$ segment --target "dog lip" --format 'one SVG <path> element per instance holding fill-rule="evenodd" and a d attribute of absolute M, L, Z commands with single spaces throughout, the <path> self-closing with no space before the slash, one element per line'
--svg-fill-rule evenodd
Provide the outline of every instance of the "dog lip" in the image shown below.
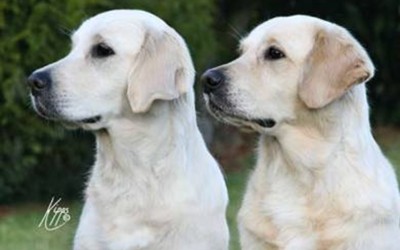
<path fill-rule="evenodd" d="M 74 124 L 72 123 L 80 124 L 78 123 L 88 124 L 92 124 L 96 123 L 100 121 L 102 117 L 99 115 L 93 116 L 88 118 L 77 120 L 71 120 L 58 114 L 51 112 L 40 102 L 36 100 L 35 104 L 34 105 L 36 112 L 42 117 L 49 120 L 58 121 Z"/>
<path fill-rule="evenodd" d="M 42 117 L 49 120 L 57 120 L 58 118 L 58 116 L 56 112 L 55 114 L 54 108 L 50 108 L 50 111 L 47 107 L 46 109 L 46 105 L 43 105 L 43 103 L 36 99 L 33 106 L 37 114 Z"/>
<path fill-rule="evenodd" d="M 274 127 L 276 123 L 276 121 L 272 119 L 252 119 L 249 121 L 256 123 L 261 126 L 263 127 L 270 128 Z"/>
<path fill-rule="evenodd" d="M 242 120 L 247 122 L 254 123 L 258 124 L 259 126 L 267 128 L 271 128 L 275 126 L 276 125 L 276 121 L 270 118 L 262 119 L 252 119 L 244 117 L 240 115 L 234 114 L 230 112 L 227 112 L 222 108 L 213 102 L 211 101 L 209 101 L 209 105 L 211 109 L 217 110 L 218 112 L 222 114 L 233 118 Z"/>
<path fill-rule="evenodd" d="M 87 118 L 77 121 L 78 123 L 82 123 L 91 124 L 95 123 L 101 120 L 101 116 L 100 115 L 96 115 L 98 116 L 95 116 Z"/>

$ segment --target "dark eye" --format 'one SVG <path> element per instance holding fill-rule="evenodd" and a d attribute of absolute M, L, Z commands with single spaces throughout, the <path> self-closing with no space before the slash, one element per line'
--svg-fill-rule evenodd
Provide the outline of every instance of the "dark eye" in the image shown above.
<path fill-rule="evenodd" d="M 112 48 L 107 45 L 104 43 L 100 43 L 93 46 L 91 53 L 93 57 L 98 58 L 102 58 L 110 56 L 115 54 L 115 53 Z"/>
<path fill-rule="evenodd" d="M 280 50 L 273 46 L 269 48 L 268 48 L 266 52 L 265 53 L 265 59 L 270 60 L 277 60 L 285 57 L 285 54 Z"/>

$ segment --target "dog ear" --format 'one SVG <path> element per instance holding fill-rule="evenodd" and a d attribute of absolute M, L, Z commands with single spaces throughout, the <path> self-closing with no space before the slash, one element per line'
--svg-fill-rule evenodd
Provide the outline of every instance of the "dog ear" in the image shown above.
<path fill-rule="evenodd" d="M 192 61 L 188 50 L 182 38 L 177 35 L 166 32 L 161 33 L 152 32 L 148 32 L 145 38 L 140 52 L 137 57 L 137 63 L 130 75 L 127 92 L 129 103 L 133 112 L 140 113 L 148 111 L 150 107 L 155 100 L 170 100 L 178 98 L 182 94 L 190 90 L 194 81 L 194 71 Z"/>
<path fill-rule="evenodd" d="M 299 94 L 300 98 L 309 108 L 316 109 L 321 108 L 325 106 L 344 95 L 346 91 L 356 84 L 362 83 L 372 78 L 374 71 L 374 67 L 371 60 L 365 51 L 357 41 L 346 31 L 335 27 L 330 30 L 322 29 L 317 32 L 315 38 L 314 45 L 306 60 L 303 78 L 299 85 Z"/>

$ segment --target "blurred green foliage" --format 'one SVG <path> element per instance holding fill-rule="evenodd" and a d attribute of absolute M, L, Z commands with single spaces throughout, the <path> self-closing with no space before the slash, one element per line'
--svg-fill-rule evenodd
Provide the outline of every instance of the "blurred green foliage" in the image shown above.
<path fill-rule="evenodd" d="M 47 0 L 11 0 L 0 2 L 0 56 L 1 60 L 0 75 L 0 123 L 1 127 L 0 168 L 0 204 L 14 201 L 47 199 L 56 193 L 66 199 L 78 196 L 82 189 L 86 173 L 92 161 L 94 144 L 93 139 L 89 134 L 77 131 L 72 132 L 63 130 L 60 125 L 47 122 L 37 116 L 31 107 L 25 80 L 32 71 L 64 56 L 69 50 L 69 35 L 84 20 L 100 12 L 115 8 L 126 8 L 145 9 L 161 17 L 185 37 L 194 56 L 197 68 L 203 68 L 207 59 L 215 54 L 216 44 L 211 27 L 213 19 L 214 5 L 212 0 L 139 1 L 107 0 L 71 0 L 67 1 Z"/>
<path fill-rule="evenodd" d="M 84 20 L 102 11 L 125 8 L 146 10 L 158 15 L 178 31 L 186 40 L 193 57 L 197 70 L 200 74 L 208 67 L 227 62 L 237 56 L 235 53 L 239 38 L 246 35 L 255 25 L 275 16 L 297 14 L 308 14 L 332 21 L 349 29 L 366 48 L 375 63 L 377 70 L 376 76 L 369 84 L 373 121 L 377 124 L 400 124 L 400 72 L 398 65 L 400 58 L 400 2 L 396 0 L 334 1 L 312 0 L 254 0 L 250 1 L 232 0 L 73 0 L 66 1 L 46 0 L 9 0 L 0 2 L 0 137 L 0 204 L 25 200 L 46 200 L 53 195 L 61 196 L 65 199 L 79 197 L 86 175 L 93 160 L 94 144 L 91 134 L 78 131 L 65 131 L 60 125 L 45 121 L 37 116 L 31 107 L 25 80 L 33 70 L 63 57 L 69 50 L 69 35 Z"/>

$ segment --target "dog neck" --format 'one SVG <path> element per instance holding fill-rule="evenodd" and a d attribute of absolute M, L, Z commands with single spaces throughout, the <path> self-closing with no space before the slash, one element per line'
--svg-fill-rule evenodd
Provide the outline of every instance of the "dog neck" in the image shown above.
<path fill-rule="evenodd" d="M 94 173 L 98 168 L 99 172 L 110 171 L 116 172 L 137 171 L 154 174 L 160 174 L 167 168 L 182 168 L 186 165 L 184 157 L 185 153 L 191 148 L 194 138 L 198 133 L 192 131 L 197 129 L 193 98 L 190 94 L 186 94 L 175 100 L 171 101 L 156 101 L 148 112 L 141 114 L 125 114 L 120 118 L 113 121 L 107 129 L 100 131 L 96 134 L 97 142 L 97 156 Z"/>
<path fill-rule="evenodd" d="M 364 168 L 373 167 L 373 159 L 366 165 L 365 161 L 370 158 L 371 152 L 379 149 L 374 140 L 370 131 L 369 117 L 365 86 L 360 85 L 355 87 L 339 100 L 320 110 L 301 112 L 298 118 L 294 122 L 283 124 L 274 137 L 270 136 L 262 136 L 260 143 L 260 155 L 263 159 L 259 162 L 269 162 L 269 165 L 278 167 L 275 171 L 283 171 L 295 173 L 297 179 L 305 184 L 312 184 L 318 175 L 322 174 L 326 174 L 334 168 L 336 173 L 342 173 L 337 169 L 343 166 L 351 166 L 355 168 Z M 280 164 L 273 164 L 270 162 L 279 159 Z M 348 164 L 341 164 L 340 161 L 352 161 Z"/>

